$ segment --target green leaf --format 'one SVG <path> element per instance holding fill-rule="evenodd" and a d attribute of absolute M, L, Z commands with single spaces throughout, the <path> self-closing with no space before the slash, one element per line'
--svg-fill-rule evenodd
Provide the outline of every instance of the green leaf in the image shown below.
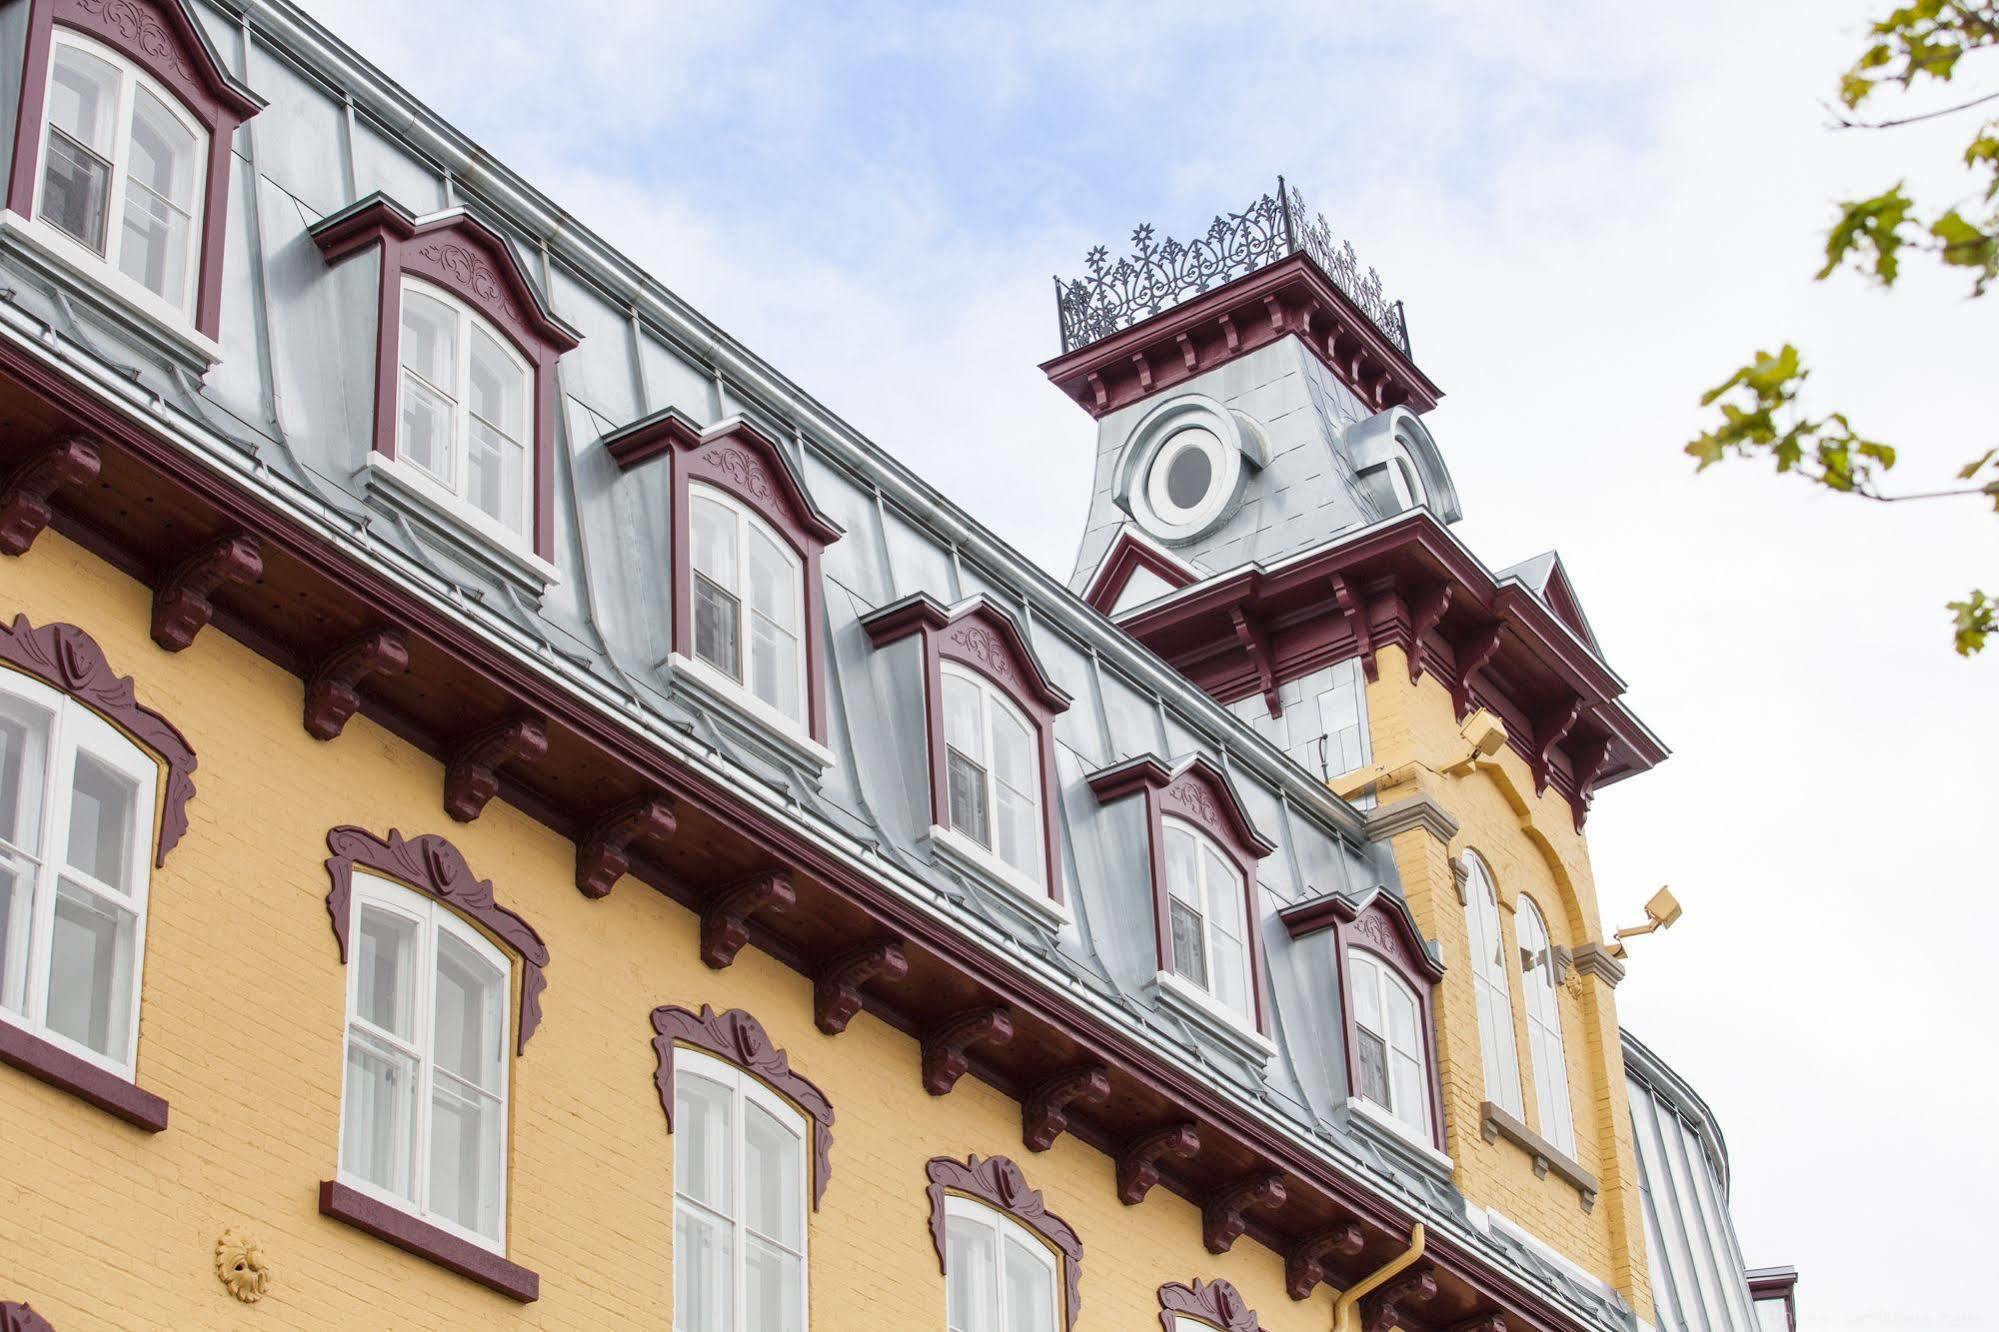
<path fill-rule="evenodd" d="M 1954 646 L 1959 655 L 1968 657 L 1983 650 L 1988 636 L 1999 631 L 1999 602 L 1990 598 L 1981 590 L 1974 589 L 1965 600 L 1948 602 L 1945 606 L 1953 615 Z"/>
<path fill-rule="evenodd" d="M 1871 265 L 1875 278 L 1884 286 L 1892 286 L 1899 274 L 1898 252 L 1905 242 L 1900 229 L 1908 222 L 1913 203 L 1903 192 L 1902 182 L 1873 198 L 1842 203 L 1840 217 L 1828 234 L 1825 249 L 1826 261 L 1816 277 L 1823 281 L 1851 256 L 1865 268 L 1864 251 L 1872 249 L 1874 257 Z"/>

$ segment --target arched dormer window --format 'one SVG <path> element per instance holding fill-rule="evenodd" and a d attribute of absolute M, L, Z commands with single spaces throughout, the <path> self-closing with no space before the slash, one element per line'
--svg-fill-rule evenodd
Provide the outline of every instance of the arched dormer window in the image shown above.
<path fill-rule="evenodd" d="M 1522 1115 L 1522 1098 L 1506 951 L 1495 883 L 1483 859 L 1469 850 L 1463 855 L 1465 906 L 1486 1097 L 1515 1116 Z"/>
<path fill-rule="evenodd" d="M 1349 947 L 1346 957 L 1353 1011 L 1358 1097 L 1388 1112 L 1423 1142 L 1433 1141 L 1436 1136 L 1428 1087 L 1429 1073 L 1423 1019 L 1425 1008 L 1417 992 L 1374 951 L 1361 947 Z"/>
<path fill-rule="evenodd" d="M 694 660 L 725 677 L 796 729 L 805 728 L 806 663 L 804 561 L 786 539 L 744 504 L 712 485 L 696 484 L 690 488 L 692 635 Z"/>
<path fill-rule="evenodd" d="M 154 1132 L 167 1126 L 167 1103 L 134 1085 L 150 876 L 185 830 L 195 755 L 170 722 L 137 704 L 131 679 L 115 677 L 95 641 L 73 625 L 34 626 L 21 616 L 0 631 L 0 1059 Z"/>
<path fill-rule="evenodd" d="M 1532 899 L 1522 896 L 1517 915 L 1517 930 L 1540 1134 L 1571 1159 L 1576 1155 L 1576 1141 L 1559 1004 L 1559 990 L 1553 946 L 1543 915 Z"/>
<path fill-rule="evenodd" d="M 1041 757 L 1036 730 L 1024 714 L 990 678 L 954 660 L 941 666 L 945 734 L 948 827 L 997 857 L 1007 868 L 1044 891 L 1049 868 L 1044 846 Z"/>
<path fill-rule="evenodd" d="M 28 8 L 28 30 L 5 229 L 18 234 L 41 254 L 90 277 L 98 303 L 156 336 L 180 359 L 204 372 L 217 358 L 231 145 L 235 129 L 263 106 L 260 100 L 226 71 L 180 0 L 127 0 L 116 6 L 72 0 L 34 0 Z"/>

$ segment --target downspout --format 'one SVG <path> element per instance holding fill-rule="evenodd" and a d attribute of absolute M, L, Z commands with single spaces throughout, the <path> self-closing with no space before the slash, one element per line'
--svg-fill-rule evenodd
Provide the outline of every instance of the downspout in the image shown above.
<path fill-rule="evenodd" d="M 1359 1304 L 1363 1298 L 1422 1258 L 1425 1245 L 1425 1227 L 1419 1222 L 1413 1225 L 1408 1248 L 1383 1266 L 1342 1291 L 1336 1300 L 1334 1308 L 1333 1332 L 1361 1332 Z"/>

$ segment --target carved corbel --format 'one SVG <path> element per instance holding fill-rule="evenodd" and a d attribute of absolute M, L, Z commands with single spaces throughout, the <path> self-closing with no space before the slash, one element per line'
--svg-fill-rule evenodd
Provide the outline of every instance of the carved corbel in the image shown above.
<path fill-rule="evenodd" d="M 339 736 L 360 705 L 359 684 L 371 674 L 400 674 L 408 669 L 409 657 L 405 638 L 398 629 L 380 628 L 355 636 L 328 654 L 310 674 L 305 685 L 303 723 L 307 731 L 316 738 L 327 742 Z"/>
<path fill-rule="evenodd" d="M 923 1040 L 921 1050 L 923 1087 L 932 1096 L 946 1096 L 969 1069 L 967 1050 L 974 1044 L 1004 1045 L 1012 1040 L 1014 1029 L 1010 1011 L 1002 1006 L 988 1006 L 965 1010 L 944 1021 Z"/>
<path fill-rule="evenodd" d="M 785 914 L 796 904 L 796 891 L 789 872 L 777 871 L 753 875 L 722 890 L 702 911 L 700 958 L 711 969 L 724 969 L 731 965 L 740 951 L 748 942 L 748 920 L 758 913 Z"/>
<path fill-rule="evenodd" d="M 96 445 L 79 436 L 71 436 L 33 454 L 15 468 L 0 490 L 0 551 L 10 556 L 24 555 L 53 517 L 49 499 L 59 488 L 84 486 L 97 479 L 102 463 Z"/>
<path fill-rule="evenodd" d="M 1448 583 L 1436 583 L 1416 594 L 1411 604 L 1412 634 L 1408 659 L 1410 684 L 1418 683 L 1423 673 L 1424 641 L 1428 633 L 1434 630 L 1448 609 L 1454 593 L 1454 587 Z"/>
<path fill-rule="evenodd" d="M 1355 1258 L 1364 1248 L 1364 1236 L 1356 1225 L 1345 1224 L 1318 1233 L 1293 1246 L 1286 1256 L 1286 1291 L 1294 1301 L 1305 1301 L 1328 1276 L 1327 1261 L 1334 1257 Z"/>
<path fill-rule="evenodd" d="M 1573 811 L 1574 829 L 1580 834 L 1592 804 L 1595 784 L 1608 766 L 1612 751 L 1612 741 L 1606 737 L 1586 747 L 1575 763 L 1577 791 Z"/>
<path fill-rule="evenodd" d="M 1142 351 L 1132 355 L 1130 359 L 1136 370 L 1142 391 L 1150 391 L 1153 386 L 1153 376 L 1149 361 Z"/>
<path fill-rule="evenodd" d="M 1272 1208 L 1284 1205 L 1287 1193 L 1281 1176 L 1273 1172 L 1246 1177 L 1222 1189 L 1209 1200 L 1203 1209 L 1203 1239 L 1208 1252 L 1217 1255 L 1228 1252 L 1247 1227 L 1246 1212 L 1252 1208 Z"/>
<path fill-rule="evenodd" d="M 1118 1155 L 1116 1163 L 1117 1193 L 1121 1202 L 1128 1206 L 1138 1204 L 1160 1180 L 1159 1162 L 1165 1158 L 1187 1158 L 1196 1155 L 1201 1147 L 1198 1127 L 1190 1121 L 1166 1127 L 1135 1140 Z"/>
<path fill-rule="evenodd" d="M 1185 367 L 1191 374 L 1199 369 L 1198 354 L 1191 339 L 1187 333 L 1183 332 L 1176 335 L 1176 341 L 1180 349 Z"/>
<path fill-rule="evenodd" d="M 1099 1104 L 1108 1098 L 1110 1087 L 1108 1067 L 1098 1064 L 1071 1069 L 1048 1080 L 1029 1094 L 1022 1104 L 1023 1142 L 1033 1152 L 1047 1151 L 1069 1126 L 1068 1108 L 1075 1103 Z"/>
<path fill-rule="evenodd" d="M 629 849 L 640 838 L 662 843 L 672 837 L 678 824 L 670 801 L 661 796 L 642 796 L 606 811 L 577 842 L 576 886 L 581 893 L 594 901 L 605 897 L 630 868 Z"/>
<path fill-rule="evenodd" d="M 1473 710 L 1474 677 L 1495 657 L 1501 644 L 1502 622 L 1495 621 L 1470 632 L 1452 644 L 1457 666 L 1457 681 L 1451 688 L 1458 721 L 1463 721 Z"/>
<path fill-rule="evenodd" d="M 1366 1332 L 1385 1332 L 1408 1325 L 1410 1307 L 1426 1305 L 1438 1294 L 1438 1286 L 1432 1271 L 1426 1266 L 1399 1277 L 1363 1301 Z"/>
<path fill-rule="evenodd" d="M 1251 623 L 1241 607 L 1230 607 L 1230 613 L 1237 637 L 1249 656 L 1271 717 L 1275 720 L 1283 715 L 1274 667 L 1267 640 L 1259 627 Z"/>
<path fill-rule="evenodd" d="M 1370 683 L 1378 680 L 1378 668 L 1372 636 L 1365 605 L 1360 601 L 1343 575 L 1336 573 L 1330 576 L 1330 583 L 1339 608 L 1356 643 L 1366 678 Z"/>
<path fill-rule="evenodd" d="M 1541 794 L 1549 783 L 1554 753 L 1573 728 L 1582 713 L 1584 701 L 1581 697 L 1575 697 L 1568 704 L 1559 706 L 1540 717 L 1534 727 L 1535 748 L 1532 763 L 1536 794 Z"/>
<path fill-rule="evenodd" d="M 447 767 L 443 801 L 446 812 L 456 821 L 469 822 L 477 818 L 497 792 L 497 768 L 514 759 L 533 763 L 545 755 L 547 747 L 546 724 L 539 716 L 521 715 L 490 726 L 462 745 Z"/>
<path fill-rule="evenodd" d="M 1272 330 L 1279 333 L 1284 331 L 1286 313 L 1282 303 L 1275 294 L 1264 295 L 1263 300 Z"/>
<path fill-rule="evenodd" d="M 150 633 L 157 645 L 173 653 L 190 646 L 198 632 L 211 621 L 214 610 L 210 597 L 226 584 L 253 582 L 263 577 L 262 545 L 255 536 L 238 532 L 214 540 L 179 563 L 155 589 Z"/>
<path fill-rule="evenodd" d="M 827 1035 L 841 1034 L 863 1005 L 861 987 L 875 977 L 894 984 L 907 976 L 908 966 L 901 940 L 889 939 L 855 948 L 835 958 L 819 974 L 815 981 L 815 1024 Z"/>
<path fill-rule="evenodd" d="M 1225 313 L 1219 316 L 1218 322 L 1222 330 L 1228 352 L 1234 353 L 1240 350 L 1241 342 L 1239 334 L 1230 315 Z"/>

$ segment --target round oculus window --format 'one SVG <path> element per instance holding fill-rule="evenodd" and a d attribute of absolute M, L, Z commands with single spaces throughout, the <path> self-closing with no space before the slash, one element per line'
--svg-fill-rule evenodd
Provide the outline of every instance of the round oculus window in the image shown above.
<path fill-rule="evenodd" d="M 1221 440 L 1207 428 L 1193 427 L 1176 432 L 1160 446 L 1149 467 L 1145 495 L 1153 511 L 1166 523 L 1177 526 L 1194 523 L 1212 515 L 1220 497 L 1225 452 Z"/>

